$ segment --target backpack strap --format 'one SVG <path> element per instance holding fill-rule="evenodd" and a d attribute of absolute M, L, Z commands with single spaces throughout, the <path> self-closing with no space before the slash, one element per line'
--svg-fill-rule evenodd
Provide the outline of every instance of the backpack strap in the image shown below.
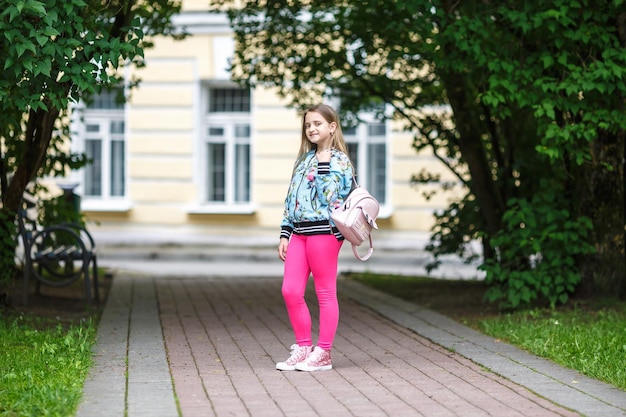
<path fill-rule="evenodd" d="M 370 233 L 369 238 L 369 247 L 368 251 L 366 255 L 362 257 L 359 254 L 357 250 L 357 246 L 354 244 L 352 244 L 352 249 L 354 254 L 356 258 L 360 259 L 361 261 L 365 261 L 369 259 L 372 255 L 374 250 L 372 237 Z"/>

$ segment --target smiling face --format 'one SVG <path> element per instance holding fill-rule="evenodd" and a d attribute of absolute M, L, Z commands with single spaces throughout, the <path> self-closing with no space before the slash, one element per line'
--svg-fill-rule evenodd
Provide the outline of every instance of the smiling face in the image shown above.
<path fill-rule="evenodd" d="M 332 136 L 337 126 L 335 122 L 330 123 L 319 113 L 315 111 L 310 111 L 305 115 L 303 129 L 307 138 L 312 144 L 316 144 L 318 149 L 326 149 L 332 147 Z"/>

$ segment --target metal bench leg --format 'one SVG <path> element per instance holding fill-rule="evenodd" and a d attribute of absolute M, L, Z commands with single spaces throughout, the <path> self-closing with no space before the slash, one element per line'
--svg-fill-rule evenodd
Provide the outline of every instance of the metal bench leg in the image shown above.
<path fill-rule="evenodd" d="M 22 301 L 24 305 L 28 305 L 28 292 L 29 288 L 30 272 L 31 265 L 27 262 L 26 261 L 24 268 L 23 286 Z"/>
<path fill-rule="evenodd" d="M 94 291 L 95 301 L 96 303 L 100 303 L 99 289 L 99 273 L 97 265 L 97 260 L 95 257 L 92 259 L 93 263 L 93 277 Z"/>
<path fill-rule="evenodd" d="M 41 295 L 41 281 L 36 277 L 35 276 L 35 280 L 36 288 L 35 292 L 37 295 Z M 42 276 L 43 270 L 43 268 L 39 262 L 37 266 L 38 270 L 38 276 Z"/>
<path fill-rule="evenodd" d="M 85 283 L 85 292 L 87 301 L 89 305 L 92 305 L 93 303 L 91 287 L 91 281 L 89 271 L 89 265 L 88 263 L 84 261 L 83 264 L 83 272 Z"/>

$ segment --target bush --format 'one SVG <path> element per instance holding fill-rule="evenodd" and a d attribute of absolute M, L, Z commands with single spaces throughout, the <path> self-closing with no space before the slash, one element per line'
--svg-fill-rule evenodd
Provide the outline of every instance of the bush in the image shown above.
<path fill-rule="evenodd" d="M 511 199 L 508 203 L 508 209 L 504 216 L 502 230 L 490 240 L 496 256 L 485 261 L 481 268 L 486 271 L 486 282 L 490 285 L 485 297 L 491 302 L 499 301 L 504 308 L 516 308 L 546 302 L 552 307 L 566 302 L 575 289 L 581 278 L 576 262 L 576 257 L 593 251 L 593 246 L 586 242 L 592 226 L 591 221 L 584 217 L 572 219 L 569 212 L 563 209 L 556 209 L 554 193 L 542 192 L 529 201 L 525 199 Z"/>

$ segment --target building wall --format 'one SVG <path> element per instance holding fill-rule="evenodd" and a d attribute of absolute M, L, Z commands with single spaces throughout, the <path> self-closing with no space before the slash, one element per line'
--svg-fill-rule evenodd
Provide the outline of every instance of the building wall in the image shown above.
<path fill-rule="evenodd" d="M 139 87 L 133 91 L 126 107 L 126 127 L 128 204 L 115 208 L 86 200 L 83 208 L 89 218 L 103 225 L 113 224 L 184 226 L 221 226 L 278 229 L 291 170 L 300 143 L 300 114 L 290 109 L 271 90 L 257 89 L 252 93 L 252 204 L 250 210 L 239 213 L 202 208 L 200 176 L 201 126 L 204 108 L 203 83 L 228 79 L 225 68 L 228 44 L 232 45 L 226 18 L 204 13 L 205 1 L 185 0 L 183 21 L 189 23 L 192 35 L 182 41 L 160 38 L 156 40 L 154 48 L 146 51 L 146 67 L 135 72 L 142 80 Z M 433 223 L 433 211 L 447 206 L 450 195 L 442 192 L 427 201 L 422 194 L 423 187 L 418 190 L 410 185 L 410 178 L 424 167 L 443 174 L 444 179 L 453 179 L 443 166 L 428 152 L 417 153 L 411 146 L 413 133 L 392 129 L 387 142 L 389 202 L 381 212 L 380 226 L 386 230 L 428 231 Z"/>

